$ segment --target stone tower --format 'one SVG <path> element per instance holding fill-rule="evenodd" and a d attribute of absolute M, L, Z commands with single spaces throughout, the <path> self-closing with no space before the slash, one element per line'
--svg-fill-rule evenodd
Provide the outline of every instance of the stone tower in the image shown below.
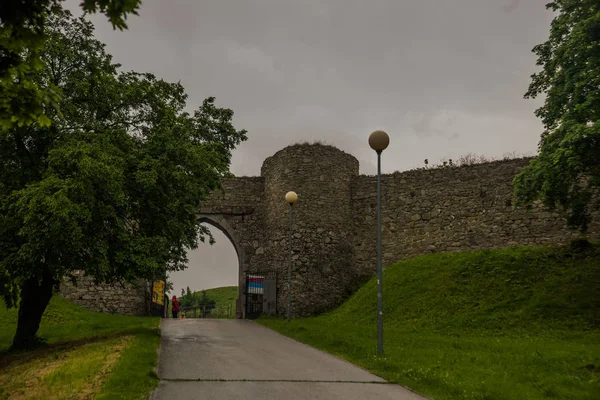
<path fill-rule="evenodd" d="M 263 199 L 265 227 L 270 234 L 266 250 L 269 267 L 279 269 L 279 313 L 285 313 L 287 301 L 287 269 L 289 253 L 289 206 L 283 198 L 288 191 L 296 191 L 299 200 L 293 205 L 292 282 L 293 314 L 297 316 L 309 315 L 327 310 L 342 299 L 348 284 L 356 275 L 353 267 L 352 234 L 352 208 L 351 185 L 353 179 L 358 176 L 359 164 L 356 158 L 332 146 L 302 144 L 284 148 L 264 161 L 260 174 L 264 179 L 264 192 Z"/>

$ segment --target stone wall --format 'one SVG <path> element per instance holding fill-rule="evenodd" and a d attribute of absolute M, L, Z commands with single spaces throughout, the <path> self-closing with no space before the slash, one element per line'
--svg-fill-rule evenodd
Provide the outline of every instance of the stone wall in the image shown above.
<path fill-rule="evenodd" d="M 289 254 L 289 206 L 284 197 L 289 190 L 298 193 L 298 201 L 293 207 L 292 280 L 293 315 L 302 316 L 322 312 L 343 299 L 346 288 L 356 273 L 352 267 L 352 226 L 347 222 L 351 220 L 351 181 L 358 175 L 359 163 L 354 157 L 330 146 L 304 144 L 288 147 L 267 158 L 263 164 L 261 174 L 265 180 L 264 204 L 265 222 L 269 235 L 266 251 L 269 255 L 267 267 L 279 270 L 279 294 L 287 294 L 287 273 Z M 279 297 L 278 310 L 283 314 L 286 309 L 287 299 L 285 295 Z"/>
<path fill-rule="evenodd" d="M 222 183 L 222 190 L 214 191 L 202 204 L 199 214 L 200 219 L 211 227 L 219 229 L 227 236 L 232 243 L 238 256 L 239 266 L 239 297 L 241 301 L 237 303 L 236 312 L 238 318 L 242 318 L 243 314 L 245 275 L 245 271 L 264 269 L 268 256 L 265 252 L 269 235 L 264 223 L 263 213 L 264 177 L 237 177 L 224 179 Z"/>
<path fill-rule="evenodd" d="M 382 232 L 383 266 L 388 265 L 405 258 L 429 253 L 503 247 L 517 245 L 539 245 L 564 243 L 581 235 L 576 231 L 567 229 L 563 217 L 557 212 L 550 212 L 539 205 L 530 210 L 514 207 L 512 180 L 521 169 L 528 164 L 530 158 L 524 158 L 469 166 L 411 171 L 382 176 Z M 359 269 L 367 275 L 372 275 L 376 268 L 376 176 L 362 176 L 356 178 L 353 182 L 354 244 Z M 597 214 L 586 236 L 590 238 L 600 239 L 599 219 Z"/>
<path fill-rule="evenodd" d="M 95 285 L 92 277 L 85 277 L 81 271 L 78 271 L 73 274 L 74 282 L 70 279 L 66 279 L 61 283 L 60 292 L 63 297 L 91 311 L 102 312 L 111 314 L 130 315 L 136 316 L 147 315 L 149 311 L 150 289 L 148 284 L 141 280 L 136 286 L 125 284 L 99 285 Z"/>
<path fill-rule="evenodd" d="M 223 190 L 217 190 L 202 202 L 199 219 L 223 231 L 233 244 L 239 260 L 240 299 L 237 309 L 237 317 L 243 317 L 245 273 L 274 269 L 278 271 L 278 313 L 285 314 L 287 301 L 287 271 L 289 252 L 289 206 L 283 198 L 288 191 L 295 191 L 300 199 L 293 207 L 292 276 L 293 316 L 303 316 L 322 312 L 336 307 L 362 279 L 373 275 L 376 267 L 376 176 L 358 175 L 359 163 L 354 157 L 331 146 L 303 144 L 287 147 L 264 161 L 260 177 L 244 177 L 224 179 Z M 561 214 L 543 209 L 540 205 L 529 211 L 514 208 L 512 179 L 530 160 L 518 159 L 470 166 L 409 171 L 382 176 L 383 258 L 384 267 L 405 258 L 429 253 L 523 245 L 536 245 L 566 243 L 580 234 L 566 228 Z M 84 278 L 77 288 L 66 282 L 62 291 L 64 296 L 92 310 L 130 314 L 141 313 L 148 297 L 143 290 L 129 287 L 96 286 Z M 591 239 L 600 239 L 600 216 L 596 215 L 586 236 Z"/>

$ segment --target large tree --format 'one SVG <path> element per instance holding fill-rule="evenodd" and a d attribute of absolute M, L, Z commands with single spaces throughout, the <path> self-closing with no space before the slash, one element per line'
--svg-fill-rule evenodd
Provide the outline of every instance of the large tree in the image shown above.
<path fill-rule="evenodd" d="M 0 127 L 9 128 L 14 125 L 21 126 L 36 122 L 47 126 L 51 121 L 44 112 L 49 107 L 58 108 L 59 93 L 53 85 L 41 84 L 30 77 L 44 66 L 44 61 L 40 56 L 40 50 L 44 48 L 45 38 L 45 26 L 47 18 L 56 12 L 60 13 L 62 0 L 0 0 Z M 80 7 L 87 13 L 101 12 L 108 18 L 114 28 L 127 29 L 126 20 L 128 14 L 136 14 L 142 0 L 81 0 Z"/>
<path fill-rule="evenodd" d="M 545 94 L 545 104 L 535 112 L 542 121 L 545 129 L 539 144 L 539 154 L 515 179 L 515 191 L 518 204 L 532 205 L 534 201 L 540 200 L 551 209 L 562 208 L 566 213 L 568 225 L 587 231 L 591 213 L 599 205 L 595 197 L 600 186 L 600 2 L 596 0 L 555 0 L 545 6 L 557 14 L 551 24 L 549 39 L 544 43 L 536 46 L 533 50 L 538 57 L 537 64 L 543 68 L 533 76 L 525 98 L 533 98 Z"/>
<path fill-rule="evenodd" d="M 45 65 L 31 79 L 40 85 L 52 84 L 61 90 L 60 114 L 49 107 L 46 111 L 53 123 L 48 126 L 34 124 L 0 130 L 0 291 L 8 306 L 19 306 L 17 331 L 13 343 L 14 349 L 34 346 L 42 315 L 55 289 L 73 270 L 83 270 L 99 282 L 134 281 L 140 278 L 151 279 L 185 268 L 187 251 L 196 247 L 198 239 L 203 240 L 208 232 L 198 221 L 196 213 L 200 203 L 210 191 L 219 187 L 221 178 L 228 174 L 232 150 L 246 138 L 246 130 L 236 130 L 232 124 L 233 111 L 215 106 L 213 98 L 209 98 L 192 114 L 185 112 L 186 94 L 181 84 L 166 82 L 146 73 L 120 72 L 104 49 L 104 45 L 93 38 L 93 25 L 83 18 L 74 18 L 69 12 L 59 11 L 49 17 L 46 27 L 46 45 L 40 53 Z"/>

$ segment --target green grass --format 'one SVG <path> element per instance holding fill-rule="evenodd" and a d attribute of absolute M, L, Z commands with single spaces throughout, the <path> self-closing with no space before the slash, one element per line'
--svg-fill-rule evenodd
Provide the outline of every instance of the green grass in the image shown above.
<path fill-rule="evenodd" d="M 227 307 L 231 307 L 233 316 L 234 318 L 235 316 L 236 299 L 238 298 L 238 286 L 230 286 L 226 287 L 222 287 L 210 289 L 206 290 L 207 297 L 216 300 L 216 307 L 226 309 Z M 201 296 L 201 292 L 196 292 L 197 296 Z"/>
<path fill-rule="evenodd" d="M 532 399 L 600 399 L 600 247 L 596 245 L 583 250 L 568 248 L 512 248 L 493 251 L 435 254 L 403 261 L 385 269 L 383 281 L 385 354 L 381 357 L 376 355 L 376 280 L 370 281 L 338 309 L 318 317 L 295 320 L 289 324 L 282 320 L 262 319 L 258 322 L 287 335 L 353 362 L 390 381 L 404 385 L 430 398 L 439 399 L 523 400 Z"/>
<path fill-rule="evenodd" d="M 157 385 L 158 379 L 154 371 L 157 360 L 157 349 L 160 339 L 159 318 L 121 316 L 90 312 L 59 297 L 53 297 L 42 319 L 39 335 L 47 340 L 47 346 L 28 352 L 8 352 L 16 327 L 17 309 L 8 310 L 0 303 L 0 399 L 27 394 L 27 398 L 36 399 L 90 398 L 113 399 L 143 399 Z"/>
<path fill-rule="evenodd" d="M 230 310 L 229 318 L 235 318 L 236 306 L 236 301 L 238 297 L 238 286 L 228 286 L 226 287 L 221 287 L 204 290 L 208 298 L 215 300 L 215 308 L 212 317 L 226 318 L 227 311 Z M 193 292 L 193 296 L 199 300 L 202 296 L 202 291 Z M 172 304 L 169 302 L 169 315 L 171 315 L 171 310 Z"/>
<path fill-rule="evenodd" d="M 116 366 L 112 374 L 106 382 L 96 399 L 100 400 L 146 398 L 148 393 L 156 387 L 159 379 L 154 369 L 157 363 L 157 349 L 160 342 L 160 334 L 158 330 L 148 330 L 137 335 L 132 339 L 132 343 L 124 352 L 120 361 Z"/>

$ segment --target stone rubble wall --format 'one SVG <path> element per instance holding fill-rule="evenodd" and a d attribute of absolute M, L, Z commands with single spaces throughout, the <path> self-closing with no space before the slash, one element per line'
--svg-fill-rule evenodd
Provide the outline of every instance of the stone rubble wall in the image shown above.
<path fill-rule="evenodd" d="M 77 283 L 74 283 L 70 279 L 66 279 L 61 283 L 60 292 L 61 296 L 70 301 L 91 311 L 102 312 L 110 314 L 115 314 L 135 316 L 149 315 L 150 289 L 149 284 L 144 281 L 137 282 L 137 287 L 130 284 L 124 284 L 120 283 L 112 284 L 104 284 L 98 285 L 94 284 L 93 278 L 84 276 L 83 271 L 77 271 L 73 273 Z"/>
<path fill-rule="evenodd" d="M 351 181 L 358 175 L 359 165 L 356 158 L 331 146 L 300 144 L 285 148 L 265 160 L 260 173 L 265 179 L 264 205 L 265 221 L 270 240 L 265 250 L 270 256 L 265 266 L 279 271 L 278 287 L 279 299 L 277 308 L 280 314 L 285 314 L 287 307 L 287 273 L 289 261 L 289 205 L 285 200 L 285 195 L 289 190 L 298 193 L 298 201 L 293 205 L 292 244 L 292 290 L 293 316 L 305 316 L 326 311 L 344 298 L 346 288 L 356 272 L 353 268 L 352 253 L 352 226 L 349 222 L 352 214 L 351 197 Z"/>
<path fill-rule="evenodd" d="M 530 157 L 468 166 L 409 171 L 382 176 L 382 234 L 383 266 L 389 265 L 406 258 L 436 252 L 445 252 L 524 245 L 562 244 L 582 235 L 577 231 L 567 229 L 563 216 L 558 212 L 551 212 L 539 205 L 529 210 L 514 207 L 513 180 L 520 170 L 529 163 Z M 354 241 L 359 269 L 369 276 L 376 271 L 376 176 L 362 176 L 353 180 Z M 597 213 L 586 237 L 592 239 L 600 239 L 599 217 Z"/>
<path fill-rule="evenodd" d="M 223 231 L 232 243 L 238 255 L 240 298 L 236 315 L 243 318 L 245 272 L 276 270 L 278 274 L 278 314 L 285 314 L 287 303 L 287 274 L 289 251 L 289 206 L 283 198 L 288 191 L 294 190 L 300 199 L 293 207 L 294 214 L 292 250 L 292 296 L 294 316 L 313 315 L 335 308 L 356 289 L 359 282 L 376 272 L 376 176 L 358 175 L 359 165 L 355 157 L 331 146 L 300 144 L 285 148 L 263 162 L 260 177 L 242 177 L 223 179 L 223 190 L 214 191 L 203 201 L 199 214 L 200 220 Z M 579 232 L 567 229 L 560 212 L 551 212 L 538 205 L 531 210 L 514 207 L 512 180 L 530 159 L 525 158 L 459 167 L 414 170 L 382 176 L 382 199 L 383 265 L 387 266 L 405 258 L 431 253 L 525 245 L 561 244 L 582 236 Z M 77 287 L 66 281 L 62 289 L 63 296 L 93 311 L 139 315 L 149 309 L 149 290 L 124 285 L 94 285 L 90 278 L 81 278 Z M 586 238 L 600 240 L 600 215 L 596 213 Z"/>

